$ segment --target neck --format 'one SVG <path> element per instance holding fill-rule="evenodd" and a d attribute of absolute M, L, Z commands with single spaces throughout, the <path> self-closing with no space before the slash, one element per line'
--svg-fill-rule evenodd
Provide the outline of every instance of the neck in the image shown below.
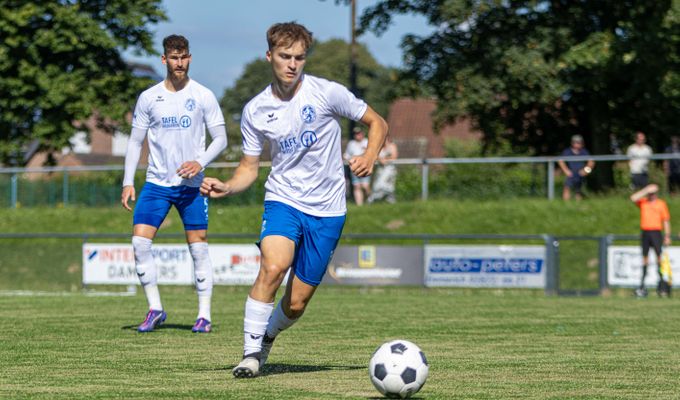
<path fill-rule="evenodd" d="M 292 99 L 299 89 L 303 80 L 299 79 L 289 86 L 277 80 L 272 81 L 272 91 L 275 96 L 284 101 L 288 101 Z"/>
<path fill-rule="evenodd" d="M 171 91 L 176 92 L 182 90 L 188 84 L 189 80 L 188 76 L 182 79 L 174 79 L 170 76 L 166 76 L 166 78 L 164 81 L 165 88 Z"/>

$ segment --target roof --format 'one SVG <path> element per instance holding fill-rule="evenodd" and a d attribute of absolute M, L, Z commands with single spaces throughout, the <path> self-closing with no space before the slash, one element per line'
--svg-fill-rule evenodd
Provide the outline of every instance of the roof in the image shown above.
<path fill-rule="evenodd" d="M 436 100 L 430 99 L 422 99 L 403 98 L 395 100 L 390 107 L 388 118 L 389 130 L 390 134 L 399 147 L 400 157 L 407 158 L 445 157 L 444 145 L 446 140 L 452 138 L 464 140 L 481 140 L 481 132 L 473 130 L 469 118 L 463 118 L 454 124 L 449 124 L 443 127 L 439 133 L 434 133 L 432 116 L 437 106 Z"/>

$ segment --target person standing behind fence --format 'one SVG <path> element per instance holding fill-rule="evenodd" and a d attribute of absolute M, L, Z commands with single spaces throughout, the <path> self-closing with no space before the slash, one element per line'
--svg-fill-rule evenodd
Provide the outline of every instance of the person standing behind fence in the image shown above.
<path fill-rule="evenodd" d="M 364 154 L 368 145 L 368 139 L 366 138 L 362 129 L 358 127 L 356 127 L 353 132 L 353 139 L 348 142 L 343 157 L 345 161 L 348 161 L 354 157 Z M 365 200 L 371 193 L 371 176 L 358 176 L 350 171 L 351 182 L 353 189 L 353 194 L 355 202 L 358 206 L 362 206 Z"/>
<path fill-rule="evenodd" d="M 152 241 L 172 206 L 178 210 L 184 225 L 187 243 L 193 260 L 195 283 L 198 294 L 199 312 L 192 331 L 206 333 L 211 331 L 211 300 L 213 285 L 213 271 L 209 256 L 207 238 L 208 214 L 208 198 L 201 196 L 199 190 L 203 177 L 203 169 L 225 149 L 227 141 L 224 117 L 215 96 L 210 90 L 190 79 L 188 74 L 191 57 L 188 40 L 184 36 L 170 35 L 163 40 L 164 54 L 160 57 L 167 70 L 166 79 L 140 94 L 133 114 L 132 127 L 125 160 L 125 171 L 121 196 L 121 202 L 124 208 L 131 211 L 128 201 L 135 201 L 134 175 L 140 156 L 142 145 L 148 132 L 149 155 L 146 180 L 134 210 L 132 243 L 137 274 L 145 292 L 149 307 L 145 320 L 138 327 L 138 332 L 150 332 L 163 323 L 167 317 L 162 305 L 157 283 L 158 275 L 152 252 Z M 206 126 L 213 140 L 206 150 Z"/>
<path fill-rule="evenodd" d="M 631 158 L 629 162 L 632 186 L 634 190 L 638 190 L 647 186 L 649 181 L 648 174 L 649 156 L 653 155 L 653 150 L 646 143 L 646 137 L 644 133 L 638 130 L 635 135 L 635 142 L 627 148 L 626 155 Z"/>
<path fill-rule="evenodd" d="M 676 136 L 671 136 L 671 145 L 665 149 L 665 154 L 672 154 L 677 158 L 669 159 L 664 161 L 664 170 L 667 178 L 668 190 L 669 194 L 676 194 L 680 188 L 680 137 Z"/>
<path fill-rule="evenodd" d="M 395 188 L 397 172 L 396 166 L 392 162 L 398 158 L 398 149 L 396 143 L 393 142 L 390 135 L 388 135 L 382 148 L 379 154 L 379 165 L 374 175 L 372 192 L 368 199 L 368 203 L 372 203 L 377 200 L 385 199 L 389 203 L 393 204 L 396 202 L 395 193 Z"/>
<path fill-rule="evenodd" d="M 571 199 L 572 189 L 577 200 L 582 200 L 582 187 L 586 176 L 592 172 L 595 164 L 594 160 L 580 161 L 571 161 L 559 160 L 558 164 L 566 177 L 563 189 L 563 199 L 567 201 Z M 584 141 L 582 135 L 573 135 L 571 139 L 571 146 L 562 152 L 562 156 L 570 157 L 577 156 L 587 156 L 591 154 L 584 147 Z"/>
<path fill-rule="evenodd" d="M 647 292 L 644 282 L 646 277 L 649 260 L 648 256 L 650 247 L 654 249 L 657 259 L 657 266 L 659 270 L 662 254 L 662 245 L 670 245 L 671 241 L 671 235 L 670 214 L 666 202 L 658 197 L 659 186 L 655 184 L 650 184 L 630 196 L 631 201 L 635 202 L 640 209 L 641 249 L 642 247 L 642 275 L 639 288 L 635 292 L 636 296 L 641 297 L 647 297 Z M 658 279 L 662 280 L 660 270 Z M 659 288 L 663 287 L 660 280 Z"/>

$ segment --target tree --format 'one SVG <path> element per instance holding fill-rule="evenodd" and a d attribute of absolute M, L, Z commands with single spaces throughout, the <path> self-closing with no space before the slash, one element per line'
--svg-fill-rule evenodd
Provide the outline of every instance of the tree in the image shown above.
<path fill-rule="evenodd" d="M 0 98 L 0 164 L 22 165 L 21 153 L 32 142 L 41 150 L 53 151 L 69 145 L 68 140 L 76 130 L 74 123 L 96 114 L 101 127 L 112 129 L 115 124 L 125 124 L 124 116 L 131 108 L 139 92 L 149 84 L 149 80 L 135 77 L 120 55 L 122 50 L 130 49 L 137 54 L 156 54 L 152 46 L 152 35 L 147 26 L 166 19 L 164 11 L 159 8 L 161 0 L 42 0 L 29 2 L 16 0 L 1 0 L 0 5 L 0 90 L 3 94 Z"/>
<path fill-rule="evenodd" d="M 233 87 L 227 88 L 220 101 L 222 108 L 227 120 L 227 128 L 229 135 L 229 143 L 240 143 L 240 134 L 239 119 L 243 108 L 248 101 L 267 86 L 271 81 L 271 65 L 264 59 L 257 59 L 246 65 L 242 74 L 237 80 Z M 376 62 L 364 45 L 358 45 L 357 70 L 359 95 L 371 105 L 380 115 L 386 115 L 390 102 L 394 96 L 397 75 L 394 70 L 382 66 Z M 347 87 L 349 83 L 349 44 L 340 39 L 332 39 L 325 42 L 314 42 L 309 52 L 304 72 L 341 83 Z"/>
<path fill-rule="evenodd" d="M 407 35 L 402 42 L 407 69 L 402 78 L 412 81 L 411 88 L 426 87 L 434 93 L 439 103 L 435 120 L 438 126 L 469 115 L 483 133 L 487 147 L 503 141 L 509 141 L 516 150 L 533 154 L 555 154 L 568 145 L 570 135 L 582 133 L 594 154 L 609 154 L 609 137 L 613 132 L 626 142 L 632 141 L 632 133 L 638 129 L 647 132 L 657 150 L 661 150 L 670 135 L 677 134 L 680 123 L 680 0 L 664 0 L 645 2 L 630 0 L 589 1 L 585 0 L 522 1 L 470 0 L 390 0 L 380 2 L 365 10 L 361 18 L 361 29 L 370 29 L 379 34 L 388 28 L 394 15 L 404 13 L 423 14 L 436 29 L 429 37 Z M 599 187 L 606 187 L 614 183 L 610 168 L 596 168 Z"/>

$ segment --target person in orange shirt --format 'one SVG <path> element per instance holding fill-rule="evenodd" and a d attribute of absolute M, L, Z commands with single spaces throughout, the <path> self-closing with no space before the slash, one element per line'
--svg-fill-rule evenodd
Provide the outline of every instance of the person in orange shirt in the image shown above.
<path fill-rule="evenodd" d="M 648 256 L 650 247 L 653 247 L 657 258 L 657 264 L 660 264 L 662 249 L 662 245 L 670 245 L 671 241 L 671 237 L 670 214 L 666 202 L 658 197 L 659 186 L 655 184 L 649 184 L 640 190 L 632 194 L 630 198 L 640 209 L 641 247 L 642 247 L 643 263 L 642 276 L 640 286 L 634 293 L 639 297 L 644 297 L 648 295 L 644 285 L 649 260 Z"/>

